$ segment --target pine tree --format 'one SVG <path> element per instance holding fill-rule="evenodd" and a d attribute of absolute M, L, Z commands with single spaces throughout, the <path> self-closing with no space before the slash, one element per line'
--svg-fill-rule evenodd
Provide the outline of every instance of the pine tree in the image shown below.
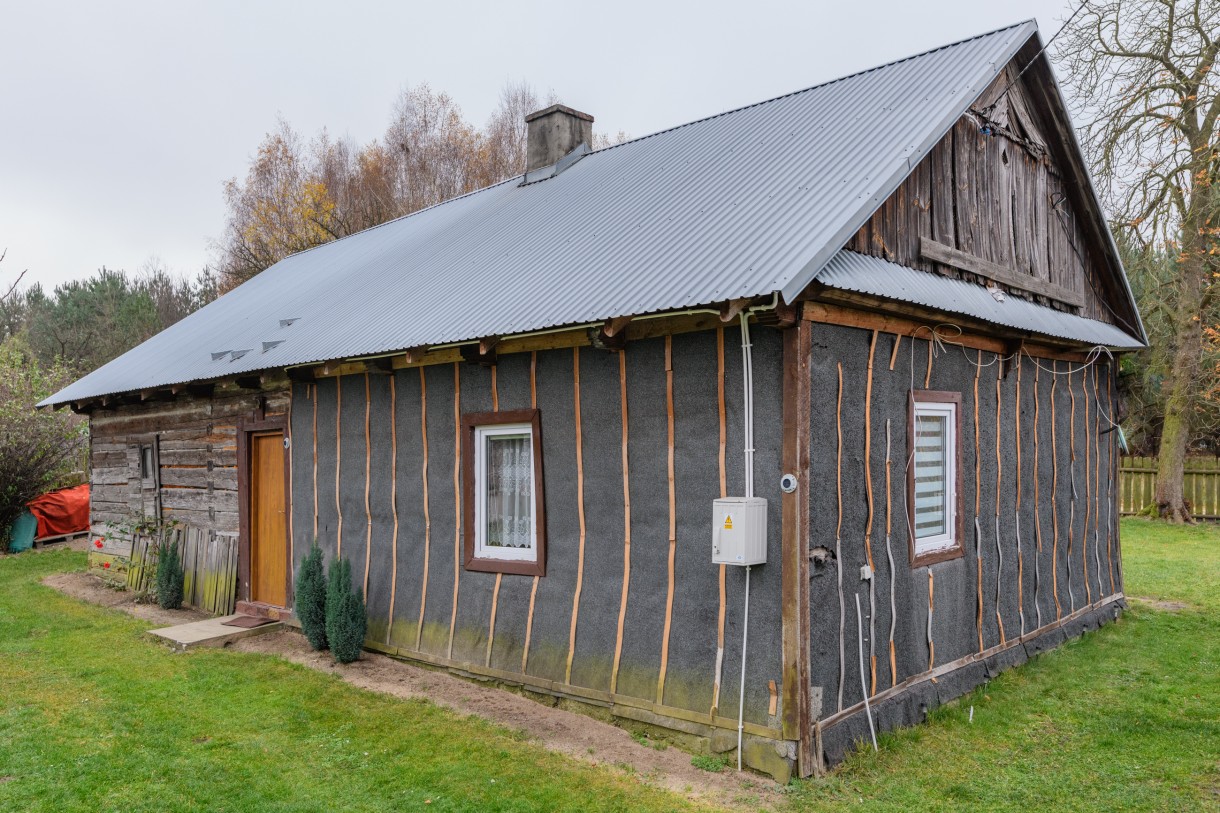
<path fill-rule="evenodd" d="M 177 545 L 165 538 L 159 546 L 156 579 L 158 605 L 164 609 L 178 609 L 182 605 L 184 589 L 184 574 Z"/>
<path fill-rule="evenodd" d="M 328 644 L 326 630 L 327 588 L 324 570 L 322 551 L 315 540 L 308 555 L 303 561 L 299 570 L 295 593 L 294 609 L 303 631 L 313 648 L 320 651 L 326 649 Z"/>
<path fill-rule="evenodd" d="M 350 563 L 343 557 L 332 562 L 328 575 L 328 586 L 326 600 L 326 635 L 335 661 L 342 663 L 349 663 L 359 658 L 367 631 L 367 620 L 362 590 L 352 588 Z"/>

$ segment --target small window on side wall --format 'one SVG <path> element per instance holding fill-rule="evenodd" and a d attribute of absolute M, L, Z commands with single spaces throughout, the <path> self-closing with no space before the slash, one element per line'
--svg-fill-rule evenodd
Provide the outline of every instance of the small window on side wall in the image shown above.
<path fill-rule="evenodd" d="M 911 455 L 908 464 L 908 513 L 910 525 L 910 554 L 913 566 L 923 566 L 961 556 L 963 551 L 961 538 L 959 417 L 961 405 L 961 394 L 955 392 L 915 391 L 912 396 L 909 430 Z"/>
<path fill-rule="evenodd" d="M 545 576 L 545 526 L 539 410 L 519 410 L 469 414 L 463 417 L 463 483 L 465 566 L 467 570 Z"/>

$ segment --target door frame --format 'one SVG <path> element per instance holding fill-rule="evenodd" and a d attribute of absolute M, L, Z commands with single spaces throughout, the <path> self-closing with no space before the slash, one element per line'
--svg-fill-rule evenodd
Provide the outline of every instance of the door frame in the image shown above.
<path fill-rule="evenodd" d="M 237 428 L 238 494 L 239 514 L 237 608 L 238 612 L 276 617 L 290 613 L 293 605 L 291 515 L 290 444 L 286 414 L 239 418 Z M 284 459 L 285 553 L 285 606 L 281 607 L 252 601 L 250 581 L 252 540 L 250 531 L 251 497 L 250 483 L 251 463 L 251 435 L 279 431 L 285 440 Z"/>

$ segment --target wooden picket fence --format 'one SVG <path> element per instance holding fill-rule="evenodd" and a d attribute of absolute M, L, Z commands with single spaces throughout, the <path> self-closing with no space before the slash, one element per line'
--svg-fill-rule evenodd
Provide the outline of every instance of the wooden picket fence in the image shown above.
<path fill-rule="evenodd" d="M 1220 458 L 1208 456 L 1188 457 L 1185 466 L 1184 497 L 1190 504 L 1193 515 L 1200 519 L 1220 519 Z M 1120 465 L 1120 512 L 1124 515 L 1133 515 L 1141 512 L 1155 500 L 1157 459 L 1153 457 L 1122 457 Z"/>
<path fill-rule="evenodd" d="M 163 538 L 179 545 L 184 575 L 183 603 L 215 615 L 230 615 L 235 611 L 237 571 L 237 540 L 235 535 L 217 533 L 189 526 L 177 526 L 155 534 L 138 533 L 133 536 L 131 553 L 126 572 L 126 585 L 129 590 L 140 592 L 147 590 L 153 577 L 159 546 Z"/>

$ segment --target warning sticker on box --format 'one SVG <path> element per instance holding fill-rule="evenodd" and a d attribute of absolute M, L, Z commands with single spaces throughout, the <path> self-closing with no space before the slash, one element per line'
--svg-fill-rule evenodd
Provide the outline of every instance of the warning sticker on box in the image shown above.
<path fill-rule="evenodd" d="M 726 515 L 723 527 L 726 530 L 733 530 L 733 520 L 731 514 Z"/>

